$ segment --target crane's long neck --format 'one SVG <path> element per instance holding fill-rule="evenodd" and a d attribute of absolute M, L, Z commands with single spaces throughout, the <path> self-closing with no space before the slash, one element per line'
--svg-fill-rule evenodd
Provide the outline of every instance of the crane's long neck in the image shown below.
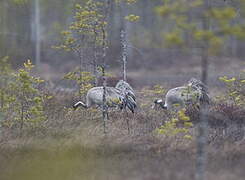
<path fill-rule="evenodd" d="M 163 102 L 159 103 L 161 107 L 161 108 L 166 109 L 167 109 L 167 105 Z"/>
<path fill-rule="evenodd" d="M 74 110 L 75 109 L 80 106 L 82 106 L 84 108 L 88 108 L 88 106 L 81 101 L 79 101 L 73 105 Z"/>

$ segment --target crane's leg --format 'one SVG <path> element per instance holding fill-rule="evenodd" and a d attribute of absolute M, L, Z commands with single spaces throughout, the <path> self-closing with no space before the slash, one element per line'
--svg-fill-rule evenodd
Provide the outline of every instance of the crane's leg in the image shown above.
<path fill-rule="evenodd" d="M 109 120 L 109 116 L 108 109 L 106 113 L 107 119 L 108 120 Z"/>
<path fill-rule="evenodd" d="M 125 106 L 124 113 L 125 114 L 126 112 L 126 116 L 123 117 L 126 117 L 127 128 L 128 130 L 128 134 L 130 134 L 130 127 L 129 123 L 128 112 L 127 111 Z"/>
<path fill-rule="evenodd" d="M 126 118 L 128 130 L 128 134 L 130 134 L 130 131 L 129 120 L 127 116 Z"/>

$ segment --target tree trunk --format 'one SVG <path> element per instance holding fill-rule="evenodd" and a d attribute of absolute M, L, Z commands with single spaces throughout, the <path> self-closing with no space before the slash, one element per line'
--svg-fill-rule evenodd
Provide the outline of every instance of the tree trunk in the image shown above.
<path fill-rule="evenodd" d="M 40 4 L 39 0 L 35 0 L 35 16 L 34 14 L 35 18 L 35 61 L 37 69 L 40 70 L 41 56 L 41 41 L 40 24 Z"/>
<path fill-rule="evenodd" d="M 201 57 L 201 65 L 202 71 L 201 78 L 204 84 L 207 84 L 208 74 L 208 65 L 209 53 L 208 55 L 209 44 L 208 40 L 204 40 L 203 45 Z M 210 4 L 209 0 L 204 0 L 204 9 L 202 22 L 203 30 L 205 31 L 209 31 L 210 29 L 210 21 L 206 14 L 206 11 L 209 10 L 210 6 Z"/>
<path fill-rule="evenodd" d="M 124 18 L 125 16 L 125 6 L 124 2 L 121 2 L 120 5 L 121 19 L 120 17 L 121 21 L 120 35 L 121 51 L 121 61 L 122 71 L 121 73 L 124 81 L 127 81 L 127 76 L 126 72 L 127 72 L 126 68 L 127 62 L 127 55 L 128 57 L 127 50 L 128 46 L 127 39 L 127 23 L 126 23 Z"/>
<path fill-rule="evenodd" d="M 2 15 L 1 19 L 0 23 L 1 22 L 0 38 L 1 42 L 0 43 L 1 52 L 0 53 L 0 57 L 5 56 L 8 54 L 8 48 L 6 48 L 6 44 L 5 46 L 6 40 L 8 38 L 6 38 L 8 31 L 7 23 L 8 11 L 8 2 L 5 0 L 2 2 L 3 4 L 1 15 Z"/>
<path fill-rule="evenodd" d="M 121 56 L 122 60 L 122 76 L 124 81 L 127 81 L 127 76 L 126 72 L 127 72 L 126 68 L 127 62 L 127 50 L 126 35 L 126 30 L 125 32 L 124 28 L 122 28 L 120 33 L 121 37 L 122 55 L 121 54 L 122 58 Z"/>
<path fill-rule="evenodd" d="M 80 90 L 82 86 L 83 82 L 82 81 L 83 76 L 82 78 L 83 66 L 83 51 L 84 50 L 80 49 L 79 56 L 79 64 L 80 62 L 79 67 L 79 74 L 80 82 L 78 86 L 78 94 L 80 99 L 83 99 L 81 92 L 81 90 Z"/>
<path fill-rule="evenodd" d="M 204 180 L 206 179 L 205 175 L 207 160 L 206 144 L 207 144 L 208 125 L 208 121 L 207 117 L 208 111 L 208 107 L 206 104 L 201 106 L 200 115 L 200 121 L 198 125 L 198 129 L 197 144 L 196 165 L 196 169 L 195 180 Z"/>
<path fill-rule="evenodd" d="M 107 114 L 106 99 L 106 86 L 105 71 L 105 67 L 102 67 L 102 71 L 103 87 L 103 108 L 102 112 L 103 118 L 104 134 L 106 134 L 106 128 Z"/>
<path fill-rule="evenodd" d="M 93 47 L 93 69 L 94 79 L 95 77 L 94 81 L 94 85 L 95 87 L 98 86 L 98 72 L 97 68 L 98 68 L 97 51 L 97 45 L 96 47 L 97 39 L 97 33 L 95 27 L 94 30 L 94 40 L 93 44 L 94 42 Z"/>
<path fill-rule="evenodd" d="M 207 47 L 203 47 L 205 48 L 202 48 L 201 63 L 201 79 L 204 84 L 207 84 L 208 74 L 208 51 Z"/>
<path fill-rule="evenodd" d="M 106 26 L 102 26 L 101 30 L 102 32 L 102 63 L 103 63 L 102 68 L 103 86 L 103 110 L 102 112 L 103 116 L 104 130 L 104 134 L 106 134 L 106 122 L 108 118 L 108 110 L 106 102 L 106 83 L 105 74 L 106 60 L 105 62 L 107 47 L 108 47 L 107 43 L 108 39 L 106 34 Z M 105 13 L 104 20 L 105 22 L 108 18 L 108 16 L 110 8 L 111 3 L 110 0 L 107 0 L 105 6 Z"/>
<path fill-rule="evenodd" d="M 197 147 L 196 168 L 195 179 L 198 180 L 204 180 L 206 179 L 205 175 L 206 169 L 207 159 L 206 146 L 207 142 L 208 122 L 207 115 L 208 109 L 208 105 L 205 103 L 201 105 L 200 114 L 200 122 L 198 126 Z M 208 63 L 209 53 L 208 55 L 209 44 L 208 40 L 204 40 L 203 45 L 201 58 L 202 58 L 201 66 L 202 68 L 202 76 L 201 78 L 204 84 L 207 84 L 208 74 Z M 207 10 L 209 10 L 210 6 L 210 4 L 209 0 L 204 0 L 204 5 L 203 20 L 202 22 L 204 31 L 208 31 L 210 28 L 209 18 L 206 15 Z"/>

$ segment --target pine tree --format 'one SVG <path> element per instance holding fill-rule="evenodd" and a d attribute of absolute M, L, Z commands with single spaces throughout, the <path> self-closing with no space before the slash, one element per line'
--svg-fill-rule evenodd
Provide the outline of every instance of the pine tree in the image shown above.
<path fill-rule="evenodd" d="M 199 50 L 200 55 L 202 59 L 201 65 L 202 69 L 201 78 L 204 83 L 207 83 L 209 57 L 218 53 L 223 48 L 227 38 L 231 36 L 235 36 L 240 38 L 244 37 L 245 27 L 241 22 L 239 18 L 237 9 L 235 7 L 228 5 L 222 1 L 216 2 L 209 0 L 164 0 L 163 5 L 156 7 L 156 12 L 166 20 L 169 24 L 169 31 L 164 34 L 165 43 L 170 46 L 174 46 L 179 48 L 183 48 L 188 51 Z M 238 3 L 245 3 L 242 0 Z"/>

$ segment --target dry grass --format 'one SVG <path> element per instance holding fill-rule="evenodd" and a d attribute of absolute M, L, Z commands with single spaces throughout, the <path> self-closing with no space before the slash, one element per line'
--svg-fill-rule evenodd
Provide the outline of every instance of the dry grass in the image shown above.
<path fill-rule="evenodd" d="M 138 97 L 140 106 L 136 114 L 114 111 L 110 113 L 110 118 L 107 122 L 107 135 L 103 134 L 103 123 L 101 117 L 101 112 L 93 109 L 87 111 L 79 109 L 75 111 L 64 106 L 68 106 L 65 99 L 72 99 L 69 96 L 62 100 L 58 98 L 54 99 L 46 105 L 46 111 L 48 119 L 39 129 L 24 129 L 22 132 L 15 129 L 2 129 L 0 141 L 0 179 L 7 180 L 39 180 L 68 179 L 72 180 L 81 179 L 91 180 L 95 179 L 108 180 L 122 179 L 137 180 L 159 179 L 170 180 L 174 179 L 189 180 L 194 178 L 196 147 L 195 141 L 196 127 L 194 126 L 190 131 L 194 138 L 192 140 L 184 139 L 179 136 L 170 137 L 162 135 L 156 133 L 155 129 L 164 123 L 169 118 L 169 114 L 163 110 L 159 110 L 155 111 L 150 108 L 154 95 L 149 96 L 139 92 Z M 240 121 L 234 121 L 226 114 L 229 109 L 229 116 L 234 110 L 218 104 L 212 106 L 209 115 L 210 127 L 208 151 L 207 178 L 221 180 L 235 180 L 244 179 L 245 173 L 243 169 L 245 165 L 244 110 L 236 117 L 232 116 L 233 119 L 240 117 Z M 197 116 L 198 112 L 190 109 L 189 114 L 193 122 L 198 122 Z M 130 132 L 128 132 L 127 119 L 130 126 Z M 240 134 L 236 135 L 239 129 Z"/>

